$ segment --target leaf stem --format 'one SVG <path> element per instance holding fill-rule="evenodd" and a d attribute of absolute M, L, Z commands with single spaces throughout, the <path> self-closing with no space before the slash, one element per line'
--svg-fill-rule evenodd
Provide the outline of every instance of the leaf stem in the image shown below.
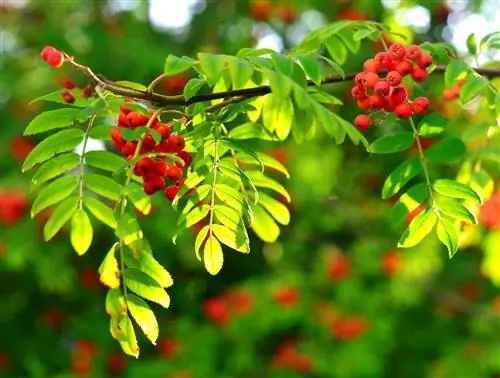
<path fill-rule="evenodd" d="M 90 131 L 93 126 L 96 117 L 95 113 L 91 118 L 85 131 L 82 147 L 82 150 L 80 158 L 79 169 L 79 177 L 78 181 L 79 191 L 78 208 L 81 210 L 83 207 L 83 186 L 85 169 L 84 168 L 84 158 L 85 154 Z"/>
<path fill-rule="evenodd" d="M 412 117 L 409 118 L 409 119 L 412 130 L 414 134 L 414 138 L 418 147 L 419 155 L 425 178 L 429 194 L 432 201 L 433 207 L 435 203 L 434 195 L 430 178 L 427 165 L 427 160 L 424 154 L 424 151 L 420 139 L 416 126 Z"/>

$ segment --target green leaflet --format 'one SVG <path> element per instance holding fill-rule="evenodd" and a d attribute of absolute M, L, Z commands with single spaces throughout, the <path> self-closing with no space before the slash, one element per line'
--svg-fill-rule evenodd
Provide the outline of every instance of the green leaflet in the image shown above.
<path fill-rule="evenodd" d="M 403 234 L 400 239 L 398 243 L 398 248 L 408 248 L 413 247 L 419 244 L 432 230 L 437 220 L 437 216 L 432 208 L 427 208 L 414 218 L 407 229 Z"/>
<path fill-rule="evenodd" d="M 78 183 L 77 177 L 72 175 L 68 175 L 57 179 L 50 183 L 44 188 L 40 192 L 33 203 L 31 211 L 31 217 L 36 216 L 41 211 L 65 199 L 73 193 L 77 187 Z"/>
<path fill-rule="evenodd" d="M 84 119 L 83 115 L 80 109 L 74 108 L 64 108 L 60 109 L 52 110 L 38 114 L 29 124 L 24 131 L 24 135 L 32 135 L 42 133 L 51 130 L 63 128 L 72 125 L 76 119 Z"/>
<path fill-rule="evenodd" d="M 50 159 L 55 155 L 64 152 L 72 150 L 78 146 L 82 141 L 84 137 L 84 132 L 77 129 L 69 129 L 60 131 L 48 137 L 41 142 L 32 150 L 23 163 L 22 170 L 24 172 L 32 168 L 37 164 L 41 163 Z"/>
<path fill-rule="evenodd" d="M 75 195 L 62 201 L 55 209 L 52 213 L 50 218 L 44 226 L 44 240 L 47 241 L 51 240 L 68 221 L 70 220 L 77 209 L 78 199 Z"/>
<path fill-rule="evenodd" d="M 222 268 L 223 264 L 223 252 L 220 244 L 216 238 L 212 233 L 206 240 L 204 249 L 203 254 L 204 264 L 206 269 L 211 275 L 215 275 L 219 273 Z"/>
<path fill-rule="evenodd" d="M 165 308 L 170 307 L 170 297 L 160 284 L 157 281 L 147 274 L 137 269 L 129 268 L 124 271 L 124 277 L 127 288 L 131 290 L 134 293 L 146 299 L 159 304 Z"/>
<path fill-rule="evenodd" d="M 93 236 L 93 230 L 88 216 L 84 210 L 80 209 L 74 213 L 71 219 L 71 227 L 70 240 L 72 245 L 74 249 L 79 255 L 83 255 L 89 248 L 91 244 Z"/>

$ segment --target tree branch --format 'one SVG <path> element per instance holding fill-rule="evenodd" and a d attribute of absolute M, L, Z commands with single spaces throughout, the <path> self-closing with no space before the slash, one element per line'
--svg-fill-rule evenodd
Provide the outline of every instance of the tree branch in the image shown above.
<path fill-rule="evenodd" d="M 159 107 L 172 106 L 187 106 L 198 103 L 208 101 L 219 99 L 227 99 L 223 103 L 213 106 L 211 110 L 221 109 L 222 104 L 227 105 L 245 100 L 254 97 L 268 95 L 271 91 L 271 87 L 267 85 L 244 89 L 232 90 L 214 93 L 200 94 L 192 97 L 188 100 L 185 100 L 183 95 L 169 96 L 152 91 L 145 91 L 127 87 L 122 85 L 116 84 L 95 74 L 89 67 L 79 64 L 71 56 L 64 54 L 67 62 L 90 78 L 94 83 L 102 88 L 115 94 L 139 100 L 144 100 L 152 103 Z M 328 77 L 322 81 L 321 85 L 343 82 L 353 80 L 357 73 L 349 73 L 344 76 L 337 75 Z M 479 74 L 489 78 L 500 77 L 500 69 L 488 68 L 472 68 Z M 447 67 L 443 65 L 437 65 L 433 72 L 444 73 Z M 313 81 L 308 80 L 307 85 L 312 87 L 317 85 Z"/>

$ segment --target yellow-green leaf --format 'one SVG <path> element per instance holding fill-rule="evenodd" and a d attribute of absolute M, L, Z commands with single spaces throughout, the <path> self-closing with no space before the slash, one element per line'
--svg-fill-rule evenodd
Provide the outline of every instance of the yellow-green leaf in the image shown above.
<path fill-rule="evenodd" d="M 203 253 L 204 259 L 204 263 L 206 270 L 212 275 L 217 275 L 222 268 L 223 264 L 223 254 L 222 249 L 220 244 L 213 234 L 211 234 L 206 241 Z"/>
<path fill-rule="evenodd" d="M 116 248 L 120 243 L 115 243 L 108 252 L 106 256 L 102 262 L 98 270 L 100 275 L 100 279 L 102 283 L 111 288 L 119 288 L 120 284 L 120 272 L 117 259 L 116 260 L 115 253 Z"/>
<path fill-rule="evenodd" d="M 70 237 L 71 243 L 74 249 L 79 255 L 83 255 L 89 248 L 91 244 L 93 236 L 93 229 L 88 216 L 83 209 L 78 209 L 75 213 L 71 219 L 71 230 Z"/>

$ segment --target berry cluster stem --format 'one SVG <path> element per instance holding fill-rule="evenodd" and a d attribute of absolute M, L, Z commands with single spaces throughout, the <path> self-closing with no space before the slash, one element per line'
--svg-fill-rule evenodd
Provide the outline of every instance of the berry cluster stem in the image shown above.
<path fill-rule="evenodd" d="M 424 151 L 420 139 L 415 123 L 411 116 L 409 119 L 412 130 L 414 134 L 414 138 L 416 142 L 419 153 L 419 156 L 423 170 L 429 195 L 432 201 L 433 207 L 435 203 L 434 195 L 430 178 L 427 165 L 427 160 L 424 154 Z"/>
<path fill-rule="evenodd" d="M 83 186 L 85 169 L 84 168 L 84 159 L 88 140 L 90 131 L 93 126 L 96 116 L 94 114 L 91 118 L 85 131 L 82 147 L 82 150 L 80 158 L 79 169 L 79 174 L 78 185 L 79 189 L 78 208 L 81 210 L 83 207 Z"/>

